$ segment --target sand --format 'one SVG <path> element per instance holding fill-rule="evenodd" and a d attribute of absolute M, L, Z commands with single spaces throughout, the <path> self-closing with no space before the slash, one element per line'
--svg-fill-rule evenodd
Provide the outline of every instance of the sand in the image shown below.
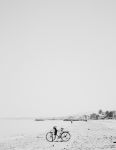
<path fill-rule="evenodd" d="M 61 142 L 57 140 L 54 142 L 48 142 L 46 139 L 46 133 L 36 134 L 34 133 L 30 135 L 23 134 L 15 136 L 10 137 L 5 139 L 0 140 L 0 150 L 116 150 L 116 120 L 102 120 L 100 121 L 92 121 L 82 122 L 84 121 L 76 122 L 72 123 L 69 127 L 65 128 L 70 132 L 71 136 L 71 139 L 67 142 Z"/>

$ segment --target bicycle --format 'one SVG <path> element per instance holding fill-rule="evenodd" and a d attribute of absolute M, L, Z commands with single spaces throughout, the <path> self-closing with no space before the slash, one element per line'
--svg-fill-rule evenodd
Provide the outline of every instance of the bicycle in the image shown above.
<path fill-rule="evenodd" d="M 70 140 L 71 136 L 69 132 L 70 131 L 62 131 L 57 135 L 55 136 L 53 132 L 51 131 L 46 134 L 46 139 L 47 141 L 52 142 L 56 140 L 57 139 L 61 139 L 62 142 L 66 142 Z"/>

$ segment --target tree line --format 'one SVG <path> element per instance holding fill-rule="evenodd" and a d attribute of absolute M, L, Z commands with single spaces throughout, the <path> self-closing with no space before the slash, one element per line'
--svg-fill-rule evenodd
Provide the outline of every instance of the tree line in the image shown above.
<path fill-rule="evenodd" d="M 104 110 L 103 112 L 101 108 L 98 112 L 99 113 L 94 113 L 90 114 L 90 119 L 94 120 L 93 119 L 95 120 L 102 119 L 116 119 L 116 111 L 110 111 L 106 110 L 104 113 Z"/>

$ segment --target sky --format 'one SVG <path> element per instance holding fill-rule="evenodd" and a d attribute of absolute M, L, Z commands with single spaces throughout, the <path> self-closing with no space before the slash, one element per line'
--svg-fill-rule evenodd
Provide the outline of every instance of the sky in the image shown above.
<path fill-rule="evenodd" d="M 116 0 L 22 0 L 18 1 L 14 0 L 0 0 L 0 117 L 40 117 L 61 116 L 75 114 L 82 112 L 96 111 L 100 109 L 104 110 L 116 110 Z"/>

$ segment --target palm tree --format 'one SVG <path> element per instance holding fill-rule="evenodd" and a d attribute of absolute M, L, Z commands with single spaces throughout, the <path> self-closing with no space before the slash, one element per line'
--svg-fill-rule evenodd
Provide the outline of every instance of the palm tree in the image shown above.
<path fill-rule="evenodd" d="M 106 111 L 105 114 L 107 117 L 109 113 L 109 111 Z"/>
<path fill-rule="evenodd" d="M 98 114 L 102 114 L 103 112 L 101 108 L 98 112 Z"/>

